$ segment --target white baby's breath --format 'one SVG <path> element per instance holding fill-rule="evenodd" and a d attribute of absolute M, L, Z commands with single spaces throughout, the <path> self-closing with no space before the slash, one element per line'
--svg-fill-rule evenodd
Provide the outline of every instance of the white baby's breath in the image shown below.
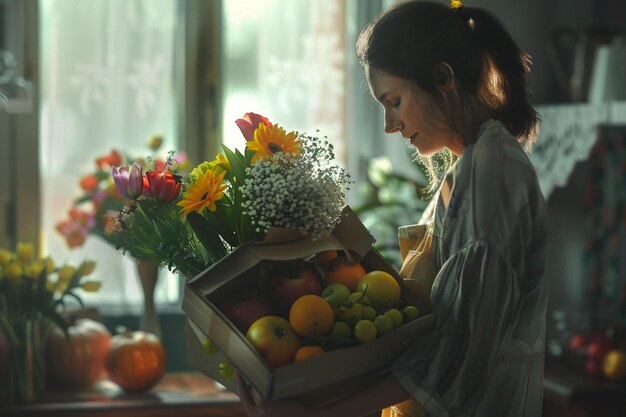
<path fill-rule="evenodd" d="M 300 135 L 301 147 L 301 154 L 277 153 L 268 158 L 261 159 L 246 169 L 246 179 L 241 189 L 243 200 L 242 207 L 245 213 L 250 216 L 258 231 L 267 232 L 270 227 L 279 227 L 296 229 L 315 240 L 330 234 L 339 221 L 342 209 L 345 204 L 346 191 L 352 181 L 348 173 L 335 162 L 332 144 L 323 139 L 306 135 Z"/>

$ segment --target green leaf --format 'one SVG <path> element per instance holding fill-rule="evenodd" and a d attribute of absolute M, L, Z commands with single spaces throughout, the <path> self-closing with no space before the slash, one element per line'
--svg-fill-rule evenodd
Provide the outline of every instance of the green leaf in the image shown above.
<path fill-rule="evenodd" d="M 227 252 L 216 230 L 212 226 L 206 218 L 196 212 L 192 212 L 187 215 L 187 220 L 198 238 L 206 250 L 213 262 L 216 262 L 226 256 Z"/>

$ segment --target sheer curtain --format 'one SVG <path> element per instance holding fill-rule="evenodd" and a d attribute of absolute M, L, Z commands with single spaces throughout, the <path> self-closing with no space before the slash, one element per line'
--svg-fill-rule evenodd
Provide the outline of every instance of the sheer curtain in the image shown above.
<path fill-rule="evenodd" d="M 243 138 L 233 122 L 247 112 L 260 113 L 289 130 L 296 130 L 313 134 L 319 129 L 319 135 L 326 136 L 335 145 L 336 157 L 345 164 L 346 121 L 345 108 L 346 95 L 345 74 L 345 45 L 346 35 L 345 2 L 334 0 L 239 0 L 224 2 L 223 78 L 224 110 L 224 143 L 231 147 L 243 148 Z"/>
<path fill-rule="evenodd" d="M 163 154 L 177 146 L 174 140 L 175 118 L 173 83 L 174 63 L 174 40 L 177 5 L 176 0 L 41 0 L 41 131 L 42 237 L 44 251 L 60 262 L 65 260 L 77 263 L 86 258 L 97 261 L 95 276 L 103 282 L 101 292 L 83 297 L 88 304 L 125 306 L 138 305 L 142 299 L 134 262 L 95 236 L 89 237 L 84 246 L 70 251 L 54 226 L 65 217 L 73 199 L 79 194 L 78 179 L 95 168 L 94 158 L 107 154 L 113 149 L 138 157 L 148 155 L 147 139 L 156 134 L 164 136 Z M 179 279 L 163 273 L 156 291 L 156 302 L 178 302 Z"/>

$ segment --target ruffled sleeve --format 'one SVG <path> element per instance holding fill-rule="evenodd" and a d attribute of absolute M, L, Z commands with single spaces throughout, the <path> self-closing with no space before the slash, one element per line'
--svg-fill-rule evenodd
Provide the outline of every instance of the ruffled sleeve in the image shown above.
<path fill-rule="evenodd" d="M 486 240 L 477 240 L 466 246 L 450 257 L 441 268 L 433 284 L 432 295 L 436 320 L 434 329 L 411 346 L 393 365 L 392 375 L 399 381 L 415 400 L 423 405 L 429 416 L 441 416 L 454 415 L 461 410 L 473 409 L 472 403 L 480 400 L 489 379 L 499 361 L 502 341 L 508 339 L 512 321 L 519 315 L 521 293 L 516 273 L 501 255 L 498 246 Z"/>

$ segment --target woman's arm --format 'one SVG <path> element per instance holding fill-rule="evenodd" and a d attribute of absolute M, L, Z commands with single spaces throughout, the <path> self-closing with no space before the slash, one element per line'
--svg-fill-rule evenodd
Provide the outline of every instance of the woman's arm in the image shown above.
<path fill-rule="evenodd" d="M 241 378 L 237 375 L 239 396 L 246 411 L 250 417 L 280 417 L 284 416 L 313 417 L 361 417 L 379 413 L 384 408 L 404 401 L 409 399 L 409 395 L 393 377 L 387 376 L 367 387 L 347 397 L 317 408 L 307 408 L 296 402 L 279 400 L 275 401 L 262 400 L 256 393 L 251 392 Z"/>

